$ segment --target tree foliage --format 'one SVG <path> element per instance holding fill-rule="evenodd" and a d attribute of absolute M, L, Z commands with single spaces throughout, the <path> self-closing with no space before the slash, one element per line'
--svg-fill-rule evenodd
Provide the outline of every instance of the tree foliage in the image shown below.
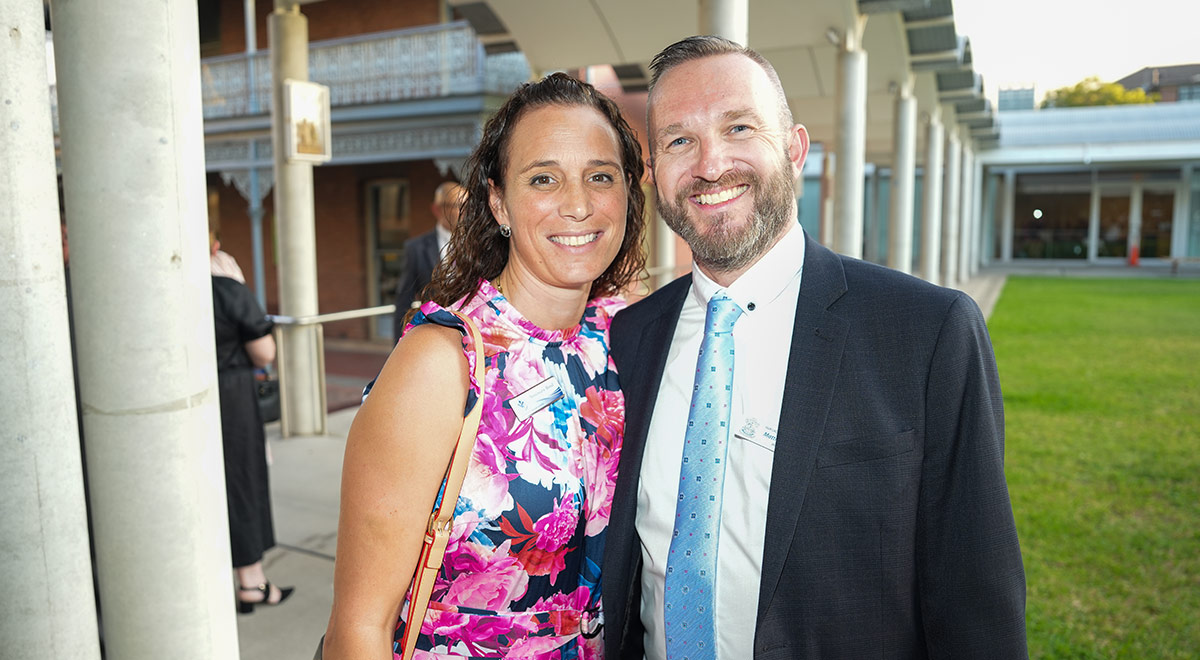
<path fill-rule="evenodd" d="M 1041 108 L 1097 106 L 1156 103 L 1159 99 L 1159 93 L 1147 94 L 1141 87 L 1128 90 L 1118 83 L 1104 83 L 1096 76 L 1086 78 L 1073 86 L 1063 87 L 1049 92 L 1041 104 Z"/>

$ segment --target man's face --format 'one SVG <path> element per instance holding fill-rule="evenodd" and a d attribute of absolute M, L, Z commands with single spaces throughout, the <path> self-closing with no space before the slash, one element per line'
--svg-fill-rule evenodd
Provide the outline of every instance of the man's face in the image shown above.
<path fill-rule="evenodd" d="M 665 222 L 688 242 L 696 262 L 707 274 L 724 273 L 735 279 L 775 244 L 795 217 L 794 181 L 799 175 L 808 147 L 807 133 L 802 126 L 783 125 L 778 96 L 765 71 L 757 63 L 739 54 L 727 54 L 690 61 L 676 66 L 660 78 L 650 98 L 649 128 L 652 158 L 651 169 L 658 193 L 658 209 Z"/>
<path fill-rule="evenodd" d="M 442 221 L 444 225 L 448 230 L 453 231 L 457 225 L 461 214 L 461 207 L 465 197 L 465 189 L 460 186 L 455 186 L 446 196 L 446 201 Z"/>

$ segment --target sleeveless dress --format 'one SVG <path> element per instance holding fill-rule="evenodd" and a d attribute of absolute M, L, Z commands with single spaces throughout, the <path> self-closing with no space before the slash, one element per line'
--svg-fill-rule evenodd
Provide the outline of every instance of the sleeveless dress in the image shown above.
<path fill-rule="evenodd" d="M 590 301 L 578 326 L 565 330 L 545 330 L 526 320 L 490 282 L 482 279 L 476 296 L 462 309 L 459 302 L 451 307 L 471 318 L 481 330 L 485 351 L 486 383 L 474 382 L 474 345 L 463 336 L 472 378 L 468 407 L 482 391 L 482 414 L 477 441 L 456 507 L 452 533 L 416 646 L 415 660 L 482 658 L 562 660 L 601 658 L 600 570 L 624 428 L 624 402 L 609 351 L 608 329 L 612 315 L 625 304 L 613 298 Z M 409 327 L 432 322 L 467 332 L 460 319 L 429 301 L 420 308 Z M 394 636 L 394 655 L 400 657 L 408 596 Z"/>

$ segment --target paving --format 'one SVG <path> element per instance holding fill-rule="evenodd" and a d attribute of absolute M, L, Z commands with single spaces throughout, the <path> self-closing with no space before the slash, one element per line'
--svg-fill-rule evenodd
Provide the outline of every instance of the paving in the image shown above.
<path fill-rule="evenodd" d="M 260 607 L 252 614 L 238 616 L 241 660 L 304 660 L 310 657 L 325 627 L 332 603 L 333 559 L 335 551 L 341 464 L 347 432 L 356 411 L 356 398 L 363 384 L 373 376 L 386 358 L 387 345 L 346 342 L 327 346 L 326 359 L 331 389 L 346 394 L 338 406 L 349 405 L 329 414 L 327 435 L 281 439 L 278 422 L 266 426 L 272 456 L 271 483 L 278 546 L 268 552 L 264 561 L 268 575 L 276 584 L 297 587 L 296 593 L 285 603 L 277 607 Z M 1040 268 L 1018 267 L 984 269 L 960 288 L 974 298 L 988 317 L 1009 276 L 1030 274 L 1087 277 L 1200 277 L 1200 268 L 1186 268 L 1173 275 L 1168 268 L 1086 268 L 1053 266 Z M 330 407 L 335 408 L 331 394 Z"/>
<path fill-rule="evenodd" d="M 340 410 L 329 415 L 326 435 L 281 438 L 278 422 L 267 425 L 267 434 L 272 456 L 271 485 L 277 546 L 265 554 L 264 563 L 267 575 L 275 584 L 296 587 L 296 592 L 287 602 L 275 607 L 259 607 L 251 614 L 238 616 L 240 654 L 241 660 L 303 660 L 310 658 L 327 623 L 332 602 L 333 566 L 336 538 L 341 467 L 346 436 L 357 407 Z"/>

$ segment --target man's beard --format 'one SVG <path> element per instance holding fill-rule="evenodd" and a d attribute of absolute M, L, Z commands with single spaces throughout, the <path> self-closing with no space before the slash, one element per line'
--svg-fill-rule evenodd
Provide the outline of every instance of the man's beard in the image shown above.
<path fill-rule="evenodd" d="M 788 224 L 795 221 L 793 209 L 794 200 L 793 181 L 789 175 L 790 162 L 785 158 L 778 169 L 765 179 L 751 172 L 729 172 L 712 184 L 697 183 L 678 193 L 673 203 L 660 196 L 657 201 L 658 212 L 668 226 L 683 238 L 690 248 L 695 262 L 715 272 L 731 272 L 741 269 L 765 253 L 779 238 Z M 754 200 L 751 218 L 741 227 L 732 226 L 728 214 L 723 213 L 708 220 L 688 218 L 689 197 L 699 193 L 740 185 L 749 183 Z M 700 222 L 707 226 L 703 232 L 698 226 Z"/>

